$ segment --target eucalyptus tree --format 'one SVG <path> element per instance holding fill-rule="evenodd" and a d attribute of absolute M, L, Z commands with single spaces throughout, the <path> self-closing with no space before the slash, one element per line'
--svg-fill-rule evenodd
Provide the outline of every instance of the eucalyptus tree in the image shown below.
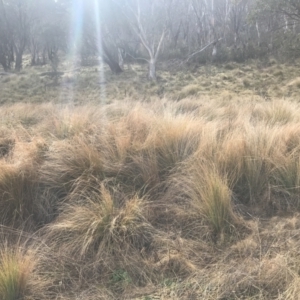
<path fill-rule="evenodd" d="M 300 40 L 299 36 L 300 30 L 300 0 L 268 0 L 260 1 L 256 0 L 256 8 L 251 18 L 260 26 L 262 33 L 267 32 L 269 37 L 269 48 L 274 51 L 282 57 L 289 57 L 289 58 L 300 55 Z M 266 36 L 264 38 L 260 40 L 266 40 Z"/>
<path fill-rule="evenodd" d="M 148 77 L 151 80 L 156 80 L 156 66 L 161 49 L 167 32 L 166 19 L 166 10 L 165 8 L 166 2 L 161 0 L 144 1 L 136 0 L 111 0 L 118 8 L 118 9 L 126 19 L 132 30 L 139 39 L 147 53 L 149 58 L 145 59 L 148 63 L 149 68 Z"/>
<path fill-rule="evenodd" d="M 55 0 L 0 0 L 0 56 L 1 64 L 4 65 L 4 69 L 8 69 L 14 60 L 15 71 L 20 71 L 22 67 L 23 57 L 26 49 L 30 49 L 32 57 L 32 64 L 36 64 L 39 60 L 39 55 L 40 51 L 44 51 L 44 63 L 45 61 L 45 53 L 49 53 L 55 49 L 59 49 L 65 38 L 61 36 L 64 29 L 63 19 L 58 10 L 59 6 Z"/>
<path fill-rule="evenodd" d="M 30 5 L 30 17 L 31 21 L 30 26 L 30 37 L 28 47 L 31 54 L 31 65 L 40 64 L 46 64 L 47 58 L 51 61 L 54 51 L 57 55 L 58 50 L 66 47 L 66 23 L 65 25 L 66 14 L 60 5 L 54 0 L 31 0 Z"/>
<path fill-rule="evenodd" d="M 0 33 L 1 37 L 0 48 L 0 55 L 1 63 L 6 70 L 10 68 L 11 62 L 15 60 L 15 70 L 18 71 L 22 68 L 22 60 L 23 54 L 26 48 L 29 37 L 29 20 L 27 11 L 28 5 L 28 0 L 0 0 L 0 26 L 1 24 Z"/>

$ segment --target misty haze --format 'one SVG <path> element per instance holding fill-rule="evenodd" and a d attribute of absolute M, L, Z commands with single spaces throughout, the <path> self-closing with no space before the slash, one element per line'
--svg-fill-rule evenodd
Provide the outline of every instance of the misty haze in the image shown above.
<path fill-rule="evenodd" d="M 0 300 L 198 300 L 231 300 L 235 299 L 268 300 L 300 300 L 300 0 L 0 0 Z"/>

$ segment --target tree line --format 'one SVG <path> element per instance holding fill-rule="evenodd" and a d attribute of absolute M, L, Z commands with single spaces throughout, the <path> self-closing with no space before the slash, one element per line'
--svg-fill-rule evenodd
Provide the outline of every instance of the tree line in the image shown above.
<path fill-rule="evenodd" d="M 74 55 L 83 64 L 92 56 L 101 56 L 103 61 L 108 64 L 113 73 L 122 73 L 124 62 L 131 61 L 147 62 L 149 69 L 148 78 L 156 80 L 156 66 L 158 60 L 178 60 L 188 63 L 214 61 L 233 61 L 241 62 L 253 58 L 262 58 L 274 55 L 283 59 L 299 57 L 300 51 L 300 0 L 150 0 L 0 0 L 0 63 L 5 71 L 21 71 L 24 53 L 31 53 L 31 65 L 45 64 L 50 63 L 56 73 L 61 54 Z"/>

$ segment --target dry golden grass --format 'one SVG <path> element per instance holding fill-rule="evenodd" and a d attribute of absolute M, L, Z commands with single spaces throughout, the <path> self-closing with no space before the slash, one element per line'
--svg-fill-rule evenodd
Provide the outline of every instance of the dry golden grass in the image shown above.
<path fill-rule="evenodd" d="M 193 74 L 161 72 L 161 82 L 150 84 L 141 80 L 143 68 L 136 66 L 125 75 L 107 77 L 106 100 L 98 98 L 104 84 L 97 84 L 98 74 L 85 72 L 66 76 L 58 87 L 48 87 L 43 96 L 32 96 L 32 102 L 43 102 L 47 97 L 61 103 L 20 103 L 2 105 L 0 113 L 0 241 L 10 246 L 3 247 L 0 259 L 0 299 L 13 299 L 162 299 L 297 299 L 299 291 L 300 167 L 300 106 L 296 98 L 276 99 L 283 93 L 290 97 L 296 95 L 297 83 L 288 84 L 297 77 L 293 67 L 273 65 L 266 66 L 233 64 L 224 66 L 220 72 L 213 66 L 209 73 L 200 69 Z M 17 101 L 18 94 L 39 79 L 38 74 L 24 75 L 22 79 L 14 75 L 5 80 L 6 88 L 0 91 L 1 102 L 7 102 L 8 90 L 15 88 L 13 102 Z M 27 237 L 26 241 L 19 241 L 19 250 L 15 250 L 12 230 Z M 66 91 L 74 93 L 74 99 L 65 98 Z M 275 95 L 269 102 L 269 87 Z M 85 105 L 77 105 L 84 100 L 93 99 Z M 126 83 L 127 76 L 132 77 L 133 84 Z M 280 90 L 271 89 L 281 81 Z"/>
<path fill-rule="evenodd" d="M 49 240 L 54 240 L 54 244 L 59 246 L 63 245 L 65 252 L 77 256 L 93 255 L 98 260 L 111 255 L 111 253 L 117 252 L 119 247 L 125 246 L 127 244 L 142 249 L 144 245 L 151 242 L 151 227 L 146 220 L 144 214 L 146 204 L 144 200 L 137 197 L 130 199 L 114 199 L 112 195 L 103 186 L 98 188 L 99 192 L 95 192 L 86 199 L 83 198 L 81 204 L 66 204 L 63 209 L 59 217 L 47 230 Z"/>
<path fill-rule="evenodd" d="M 199 215 L 199 218 L 204 218 L 211 226 L 215 234 L 220 234 L 230 230 L 238 221 L 238 217 L 234 214 L 232 204 L 232 192 L 228 186 L 226 178 L 222 178 L 215 169 L 215 165 L 209 166 L 203 166 L 203 162 L 193 161 L 193 167 L 188 170 L 189 173 L 187 182 L 186 182 L 190 195 L 192 202 L 192 206 Z"/>
<path fill-rule="evenodd" d="M 25 225 L 30 219 L 34 210 L 36 194 L 35 196 L 37 179 L 36 171 L 33 166 L 28 166 L 24 165 L 18 166 L 9 164 L 4 162 L 0 162 L 1 173 L 0 176 L 0 196 L 1 218 L 1 223 L 6 225 L 17 226 Z"/>

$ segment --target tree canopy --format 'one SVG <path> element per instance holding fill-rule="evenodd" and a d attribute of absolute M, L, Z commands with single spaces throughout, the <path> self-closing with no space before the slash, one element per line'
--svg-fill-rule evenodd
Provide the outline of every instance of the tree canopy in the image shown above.
<path fill-rule="evenodd" d="M 299 42 L 300 0 L 294 0 L 159 0 L 150 1 L 142 0 L 4 0 L 0 0 L 0 63 L 6 72 L 13 68 L 18 72 L 22 67 L 22 58 L 25 52 L 31 53 L 31 64 L 44 64 L 51 62 L 54 66 L 58 56 L 62 54 L 73 54 L 83 62 L 93 55 L 101 56 L 115 74 L 121 72 L 123 59 L 145 61 L 149 64 L 149 79 L 156 79 L 156 65 L 158 60 L 176 59 L 190 62 L 225 61 L 231 60 L 242 61 L 251 58 L 262 58 L 271 55 L 278 56 L 283 59 L 299 55 Z"/>

